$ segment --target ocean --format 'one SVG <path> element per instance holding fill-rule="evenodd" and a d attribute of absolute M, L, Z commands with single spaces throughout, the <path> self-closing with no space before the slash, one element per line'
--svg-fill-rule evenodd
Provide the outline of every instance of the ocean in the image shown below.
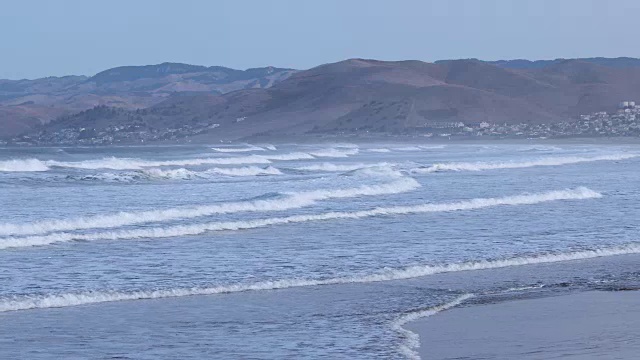
<path fill-rule="evenodd" d="M 593 289 L 616 290 L 640 284 L 638 235 L 640 146 L 546 142 L 472 142 L 437 144 L 411 143 L 242 144 L 84 148 L 1 148 L 0 158 L 0 359 L 417 359 L 418 336 L 402 327 L 408 322 L 456 306 L 467 306 L 516 298 L 548 296 Z"/>

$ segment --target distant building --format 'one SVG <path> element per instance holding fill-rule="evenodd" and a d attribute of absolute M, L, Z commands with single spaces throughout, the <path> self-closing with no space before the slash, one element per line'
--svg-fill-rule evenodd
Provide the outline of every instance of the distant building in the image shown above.
<path fill-rule="evenodd" d="M 431 122 L 427 122 L 423 124 L 423 127 L 428 128 L 439 129 L 460 128 L 464 127 L 464 123 L 460 122 L 455 122 L 437 121 L 433 121 Z"/>
<path fill-rule="evenodd" d="M 635 101 L 623 101 L 618 104 L 619 109 L 623 109 L 634 108 L 636 104 L 635 105 Z"/>

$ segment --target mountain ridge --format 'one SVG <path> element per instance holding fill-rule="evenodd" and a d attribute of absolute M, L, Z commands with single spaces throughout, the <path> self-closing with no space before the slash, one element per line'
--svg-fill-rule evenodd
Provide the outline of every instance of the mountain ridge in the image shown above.
<path fill-rule="evenodd" d="M 257 87 L 268 87 L 292 74 L 296 70 L 271 67 L 238 70 L 217 66 L 210 67 L 177 63 L 163 63 L 155 65 L 117 67 L 103 71 L 91 77 L 71 75 L 60 77 L 51 77 L 29 80 L 0 80 L 0 138 L 13 136 L 49 122 L 60 117 L 103 105 L 132 110 L 152 106 L 175 94 L 202 93 L 220 94 L 241 89 Z"/>
<path fill-rule="evenodd" d="M 197 66 L 165 63 L 145 68 L 155 74 L 173 72 L 167 76 L 183 81 L 157 86 L 149 75 L 126 84 L 116 83 L 134 96 L 139 87 L 151 86 L 153 92 L 166 95 L 159 100 L 136 108 L 101 103 L 98 109 L 84 108 L 81 113 L 59 115 L 51 124 L 43 126 L 32 125 L 39 131 L 59 131 L 66 129 L 91 127 L 100 132 L 110 128 L 130 128 L 134 123 L 139 132 L 157 131 L 160 127 L 168 131 L 151 139 L 164 139 L 166 134 L 182 133 L 195 138 L 232 139 L 261 135 L 292 135 L 366 131 L 400 133 L 443 122 L 456 123 L 554 123 L 575 119 L 578 115 L 595 111 L 614 110 L 619 101 L 640 98 L 640 66 L 617 66 L 616 60 L 629 63 L 628 58 L 610 59 L 602 64 L 581 59 L 558 59 L 541 66 L 522 68 L 473 59 L 448 60 L 431 63 L 414 60 L 390 61 L 354 58 L 301 71 L 268 67 L 242 71 L 231 69 L 231 73 L 242 72 L 249 79 L 232 78 L 232 86 L 225 87 L 227 68 Z M 196 87 L 184 86 L 192 78 L 197 78 L 199 87 L 215 77 L 217 86 L 228 91 L 203 91 Z M 104 85 L 102 96 L 112 96 L 109 85 Z M 116 67 L 115 74 L 120 77 L 122 70 Z M 104 105 L 116 109 L 106 111 Z M 108 113 L 108 119 L 99 117 Z M 200 72 L 186 72 L 195 69 Z"/>

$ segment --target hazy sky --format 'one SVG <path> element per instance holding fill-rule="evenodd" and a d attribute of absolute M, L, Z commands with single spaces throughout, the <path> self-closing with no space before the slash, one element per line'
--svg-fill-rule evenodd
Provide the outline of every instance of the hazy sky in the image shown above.
<path fill-rule="evenodd" d="M 242 69 L 269 65 L 304 69 L 320 64 L 355 57 L 391 60 L 414 59 L 429 61 L 453 58 L 508 59 L 519 58 L 540 59 L 601 56 L 610 57 L 626 56 L 639 57 L 640 0 L 444 0 L 440 1 L 416 0 L 232 0 L 169 0 L 55 0 L 1 0 L 0 5 L 0 78 L 33 78 L 53 75 L 82 74 L 90 75 L 114 66 L 153 64 L 169 61 L 205 65 L 219 65 Z"/>

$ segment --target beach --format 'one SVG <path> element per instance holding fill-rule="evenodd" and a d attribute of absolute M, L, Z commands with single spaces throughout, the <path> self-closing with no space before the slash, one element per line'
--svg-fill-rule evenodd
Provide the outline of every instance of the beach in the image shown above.
<path fill-rule="evenodd" d="M 493 304 L 464 306 L 439 313 L 407 324 L 405 328 L 420 335 L 419 353 L 422 359 L 629 359 L 637 359 L 640 353 L 640 291 L 589 291 L 569 295 L 510 301 Z"/>
<path fill-rule="evenodd" d="M 640 198 L 637 184 L 640 150 L 637 145 L 518 143 L 384 143 L 275 144 L 271 143 L 132 147 L 12 148 L 0 153 L 0 324 L 0 359 L 50 360 L 65 359 L 305 359 L 394 360 L 419 359 L 420 338 L 404 328 L 418 318 L 436 330 L 421 334 L 426 358 L 445 358 L 466 350 L 476 358 L 552 358 L 558 354 L 587 354 L 608 359 L 610 354 L 634 355 L 632 304 L 617 304 L 628 292 L 605 293 L 595 307 L 561 312 L 573 326 L 551 326 L 558 334 L 546 333 L 548 319 L 562 319 L 548 313 L 561 307 L 563 295 L 639 288 L 640 243 L 637 238 Z M 598 328 L 607 330 L 594 337 L 579 333 L 578 343 L 568 335 Z M 488 321 L 466 316 L 468 310 L 484 316 L 490 308 Z M 506 312 L 501 322 L 499 314 L 514 305 L 519 318 Z M 507 331 L 515 340 L 493 338 Z M 587 353 L 581 341 L 596 344 Z M 548 310 L 536 301 L 551 301 Z M 528 333 L 537 329 L 550 338 Z M 527 348 L 515 342 L 526 338 Z M 514 329 L 498 330 L 500 324 Z"/>

